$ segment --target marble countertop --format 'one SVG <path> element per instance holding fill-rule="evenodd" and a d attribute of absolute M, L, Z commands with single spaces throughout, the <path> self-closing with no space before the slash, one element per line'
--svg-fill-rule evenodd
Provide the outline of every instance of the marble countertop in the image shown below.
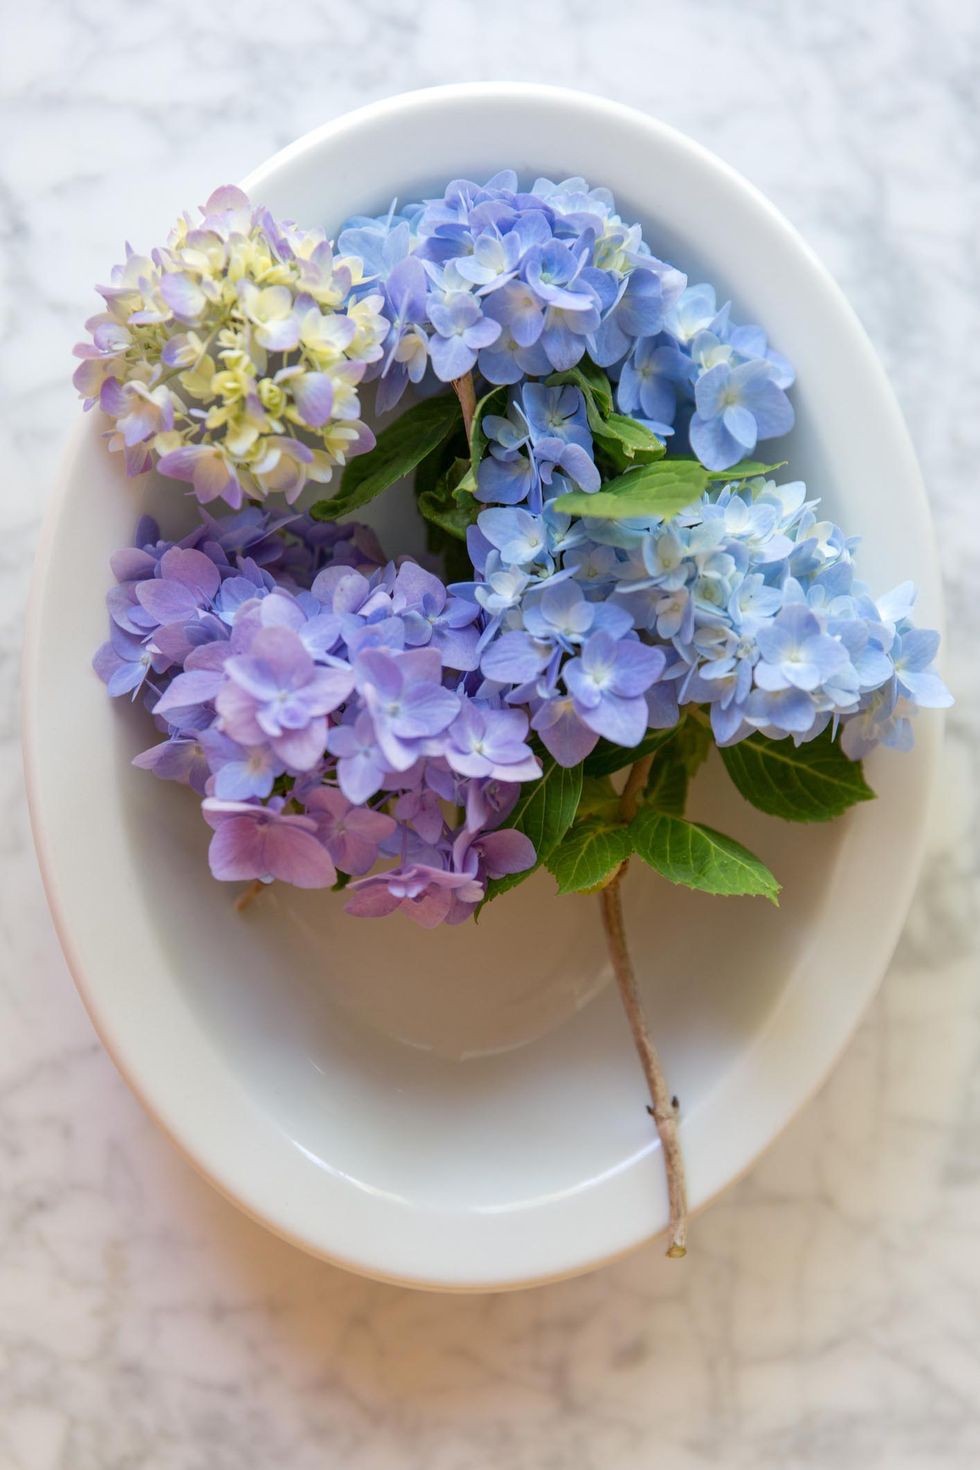
<path fill-rule="evenodd" d="M 966 513 L 980 459 L 977 98 L 980 13 L 960 0 L 787 3 L 753 0 L 603 7 L 577 0 L 499 0 L 482 8 L 468 0 L 315 0 L 214 7 L 178 0 L 151 7 L 110 0 L 36 0 L 5 8 L 0 73 L 0 402 L 6 463 L 0 509 L 0 1470 L 485 1470 L 708 1470 L 966 1470 L 980 1462 L 980 976 L 978 952 L 976 603 L 980 517 Z M 31 552 L 62 439 L 75 415 L 68 350 L 123 239 L 152 243 L 180 210 L 312 126 L 361 102 L 417 85 L 490 78 L 554 81 L 606 94 L 655 112 L 720 153 L 762 187 L 802 230 L 842 284 L 874 339 L 910 422 L 935 510 L 949 592 L 946 673 L 957 694 L 924 879 L 882 992 L 827 1086 L 758 1166 L 696 1224 L 696 1253 L 680 1268 L 653 1247 L 587 1278 L 505 1297 L 440 1298 L 361 1281 L 307 1258 L 245 1219 L 201 1181 L 142 1113 L 92 1034 L 55 939 L 32 856 L 18 755 L 17 662 Z"/>

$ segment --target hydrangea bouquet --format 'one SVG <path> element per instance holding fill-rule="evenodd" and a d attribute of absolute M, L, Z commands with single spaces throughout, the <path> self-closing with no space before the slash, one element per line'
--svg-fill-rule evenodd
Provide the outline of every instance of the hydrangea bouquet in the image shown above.
<path fill-rule="evenodd" d="M 763 811 L 794 822 L 826 821 L 871 796 L 859 759 L 878 742 L 907 749 L 913 708 L 951 702 L 932 664 L 939 638 L 912 625 L 913 586 L 872 591 L 855 575 L 855 542 L 819 513 L 817 499 L 757 447 L 791 429 L 793 370 L 759 326 L 739 324 L 713 291 L 657 258 L 605 189 L 539 178 L 527 192 L 507 170 L 482 184 L 456 179 L 441 196 L 347 221 L 335 239 L 273 218 L 232 186 L 220 189 L 147 258 L 127 251 L 79 348 L 78 391 L 112 421 L 106 440 L 134 476 L 150 468 L 187 486 L 198 507 L 194 529 L 174 542 L 147 518 L 113 559 L 109 638 L 93 660 L 111 695 L 141 700 L 158 735 L 135 765 L 192 788 L 211 832 L 209 858 L 214 878 L 246 885 L 240 905 L 271 881 L 345 890 L 347 914 L 376 920 L 397 912 L 424 927 L 465 922 L 543 865 L 564 894 L 597 894 L 615 973 L 644 1070 L 669 1182 L 671 1255 L 685 1253 L 686 1201 L 674 1099 L 643 1021 L 623 923 L 619 888 L 631 862 L 696 890 L 777 900 L 778 879 L 740 843 L 684 816 L 687 788 L 713 743 L 740 794 Z M 389 488 L 415 501 L 429 538 L 425 564 L 388 547 L 350 516 Z M 361 413 L 365 384 L 384 427 L 376 436 Z M 299 498 L 309 482 L 332 487 L 328 499 Z"/>

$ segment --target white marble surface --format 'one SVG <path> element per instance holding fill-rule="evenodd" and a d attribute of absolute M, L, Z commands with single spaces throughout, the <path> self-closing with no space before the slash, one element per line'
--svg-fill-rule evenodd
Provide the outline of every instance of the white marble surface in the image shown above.
<path fill-rule="evenodd" d="M 134 0 L 8 0 L 0 6 L 0 343 L 0 406 L 6 462 L 0 506 L 0 1470 L 414 1470 L 703 1470 L 940 1470 L 980 1464 L 980 981 L 977 960 L 977 719 L 978 426 L 977 91 L 980 12 L 962 1 L 692 0 L 605 7 L 574 0 L 394 0 L 136 4 Z M 945 668 L 957 694 L 926 874 L 884 990 L 829 1084 L 758 1167 L 695 1225 L 695 1253 L 680 1267 L 652 1248 L 588 1278 L 506 1298 L 437 1298 L 362 1282 L 306 1258 L 244 1219 L 202 1183 L 144 1116 L 97 1043 L 72 987 L 46 911 L 28 834 L 17 745 L 16 668 L 32 545 L 63 435 L 74 414 L 68 350 L 123 237 L 150 244 L 178 211 L 311 126 L 357 103 L 411 86 L 494 77 L 573 84 L 651 109 L 718 151 L 756 181 L 802 229 L 848 292 L 879 347 L 909 419 L 933 500 L 948 581 L 950 636 Z"/>

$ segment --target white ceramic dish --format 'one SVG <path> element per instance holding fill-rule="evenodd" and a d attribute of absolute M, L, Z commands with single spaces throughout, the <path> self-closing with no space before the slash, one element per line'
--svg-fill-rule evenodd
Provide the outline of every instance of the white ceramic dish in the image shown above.
<path fill-rule="evenodd" d="M 344 918 L 334 896 L 271 891 L 243 918 L 206 872 L 207 830 L 186 793 L 129 768 L 129 757 L 148 742 L 145 715 L 109 702 L 88 663 L 103 635 L 107 558 L 148 507 L 174 528 L 186 512 L 172 487 L 127 482 L 92 416 L 78 424 L 67 452 L 38 557 L 25 659 L 26 766 L 36 841 L 52 910 L 73 974 L 106 1047 L 147 1108 L 201 1170 L 244 1209 L 303 1248 L 370 1275 L 442 1289 L 499 1289 L 582 1271 L 631 1248 L 666 1225 L 665 1188 L 629 1038 L 608 978 L 594 905 L 588 898 L 555 900 L 544 876 L 490 909 L 480 927 L 426 934 L 397 919 L 363 925 Z M 688 139 L 646 116 L 588 96 L 533 86 L 479 85 L 416 93 L 373 105 L 307 135 L 257 170 L 244 185 L 277 213 L 333 228 L 346 216 L 510 165 L 527 177 L 578 173 L 613 190 L 624 216 L 641 218 L 655 251 L 733 296 L 740 319 L 761 322 L 798 368 L 797 427 L 786 447 L 794 470 L 854 532 L 872 532 L 862 552 L 863 574 L 881 588 L 910 575 L 920 584 L 922 620 L 935 626 L 940 615 L 936 558 L 920 476 L 892 393 L 865 335 L 839 291 L 791 227 L 748 183 Z M 923 817 L 939 739 L 938 720 L 924 717 L 911 757 L 876 756 L 869 773 L 881 797 L 829 828 L 800 830 L 768 821 L 743 804 L 714 769 L 698 791 L 698 807 L 762 854 L 785 882 L 783 905 L 705 898 L 631 875 L 626 899 L 650 1018 L 681 1106 L 692 1205 L 701 1206 L 756 1159 L 827 1073 L 876 987 L 896 940 L 918 871 Z"/>

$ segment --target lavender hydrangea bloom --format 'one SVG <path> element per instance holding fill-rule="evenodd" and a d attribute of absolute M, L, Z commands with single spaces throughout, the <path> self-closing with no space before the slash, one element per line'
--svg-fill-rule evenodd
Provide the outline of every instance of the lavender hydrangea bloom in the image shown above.
<path fill-rule="evenodd" d="M 134 698 L 138 694 L 156 665 L 163 667 L 167 661 L 155 658 L 142 639 L 112 623 L 109 640 L 100 647 L 93 659 L 93 668 L 106 685 L 109 694 L 114 697 L 129 693 Z"/>
<path fill-rule="evenodd" d="M 327 732 L 327 749 L 337 760 L 337 774 L 341 791 L 353 803 L 364 803 L 381 789 L 387 772 L 386 762 L 376 741 L 373 721 L 368 713 L 362 712 L 354 719 L 334 726 Z"/>
<path fill-rule="evenodd" d="M 397 824 L 394 818 L 386 814 L 352 802 L 338 789 L 320 786 L 305 797 L 305 809 L 318 824 L 318 834 L 329 855 L 341 870 L 352 875 L 364 875 L 376 864 L 381 843 L 396 831 Z"/>
<path fill-rule="evenodd" d="M 391 768 L 396 771 L 407 771 L 423 753 L 422 744 L 426 739 L 438 735 L 448 727 L 459 709 L 459 698 L 441 685 L 441 663 L 437 650 L 419 649 L 395 655 L 376 649 L 367 649 L 357 657 L 354 667 L 354 682 L 372 722 L 378 747 Z"/>
<path fill-rule="evenodd" d="M 431 645 L 438 650 L 445 667 L 462 671 L 470 671 L 478 666 L 479 629 L 475 626 L 479 609 L 474 603 L 450 594 L 440 579 L 412 562 L 406 562 L 399 569 L 392 591 L 392 611 L 401 618 L 404 628 L 406 646 L 413 647 Z"/>
<path fill-rule="evenodd" d="M 202 805 L 203 814 L 214 832 L 209 848 L 209 862 L 214 878 L 225 881 L 242 881 L 256 879 L 266 882 L 276 879 L 301 888 L 330 888 L 336 881 L 336 871 L 333 861 L 317 835 L 317 824 L 311 817 L 285 812 L 283 799 L 275 798 L 263 805 L 206 798 Z"/>
<path fill-rule="evenodd" d="M 406 256 L 391 269 L 387 281 L 386 298 L 391 327 L 385 342 L 385 354 L 376 400 L 377 412 L 384 413 L 396 406 L 409 383 L 416 384 L 422 381 L 429 363 L 429 347 L 425 329 L 427 276 L 420 260 Z"/>
<path fill-rule="evenodd" d="M 205 539 L 175 549 L 151 527 L 114 561 L 130 609 L 146 615 L 130 632 L 117 622 L 97 664 L 127 692 L 153 680 L 153 710 L 167 737 L 138 763 L 207 794 L 215 873 L 325 885 L 334 868 L 356 877 L 348 903 L 364 916 L 401 910 L 425 924 L 462 922 L 483 898 L 490 877 L 534 862 L 526 839 L 501 827 L 521 785 L 540 770 L 528 744 L 528 725 L 560 764 L 578 764 L 601 735 L 625 746 L 674 721 L 686 702 L 706 705 L 719 744 L 741 739 L 754 728 L 804 741 L 838 719 L 845 750 L 856 756 L 878 741 L 905 747 L 913 702 L 946 703 L 950 697 L 931 667 L 937 640 L 911 627 L 912 591 L 904 586 L 875 602 L 853 575 L 852 544 L 805 500 L 805 489 L 760 480 L 709 496 L 672 522 L 623 528 L 506 506 L 486 510 L 472 536 L 474 581 L 456 594 L 412 562 L 378 567 L 372 542 L 294 522 L 290 533 L 303 554 L 263 552 L 265 568 L 235 548 L 267 543 L 267 521 L 226 531 L 210 521 Z M 480 645 L 481 674 L 456 672 L 436 632 L 449 608 L 469 641 Z M 151 651 L 165 630 L 179 628 L 185 644 L 173 663 Z M 550 398 L 538 404 L 575 434 L 582 428 Z M 373 865 L 395 860 L 390 872 L 364 877 Z M 445 814 L 455 807 L 463 813 L 454 829 Z"/>
<path fill-rule="evenodd" d="M 346 912 L 356 917 L 385 917 L 399 910 L 423 928 L 432 928 L 447 920 L 451 911 L 455 894 L 459 893 L 465 902 L 473 906 L 483 898 L 485 888 L 472 876 L 422 864 L 413 865 L 361 879 L 350 885 Z"/>
<path fill-rule="evenodd" d="M 444 757 L 452 769 L 464 776 L 517 782 L 534 779 L 542 769 L 525 739 L 528 729 L 527 717 L 517 710 L 492 708 L 467 698 L 449 728 Z"/>
<path fill-rule="evenodd" d="M 531 726 L 559 765 L 566 767 L 575 767 L 591 753 L 599 739 L 599 733 L 586 724 L 577 711 L 574 699 L 570 696 L 556 695 L 532 700 L 534 711 Z"/>
<path fill-rule="evenodd" d="M 197 617 L 210 606 L 221 582 L 220 573 L 211 559 L 198 550 L 175 547 L 164 553 L 159 563 L 157 576 L 139 582 L 136 588 L 136 599 L 156 625 L 181 622 Z"/>
<path fill-rule="evenodd" d="M 211 770 L 208 758 L 200 740 L 191 736 L 176 736 L 160 743 L 134 757 L 132 763 L 137 768 L 150 771 L 159 778 L 177 781 L 188 786 L 203 797 Z"/>
<path fill-rule="evenodd" d="M 299 637 L 285 626 L 260 629 L 253 639 L 248 655 L 232 655 L 223 666 L 229 679 L 217 693 L 216 703 L 225 733 L 244 746 L 268 743 L 273 751 L 290 767 L 301 772 L 313 768 L 325 748 L 327 727 L 326 715 L 341 705 L 354 686 L 354 674 L 347 664 L 331 668 L 318 668 Z"/>
<path fill-rule="evenodd" d="M 199 734 L 198 742 L 207 760 L 209 770 L 213 775 L 213 795 L 218 799 L 230 801 L 247 801 L 254 798 L 265 799 L 272 793 L 276 778 L 284 772 L 283 764 L 268 745 L 243 748 L 213 727 Z"/>
<path fill-rule="evenodd" d="M 537 861 L 534 846 L 524 834 L 510 829 L 479 835 L 464 829 L 448 851 L 431 855 L 444 857 L 444 866 L 420 862 L 362 879 L 350 885 L 346 911 L 357 917 L 383 917 L 400 910 L 422 927 L 430 928 L 444 922 L 455 924 L 466 920 L 485 896 L 487 879 L 527 870 Z"/>

